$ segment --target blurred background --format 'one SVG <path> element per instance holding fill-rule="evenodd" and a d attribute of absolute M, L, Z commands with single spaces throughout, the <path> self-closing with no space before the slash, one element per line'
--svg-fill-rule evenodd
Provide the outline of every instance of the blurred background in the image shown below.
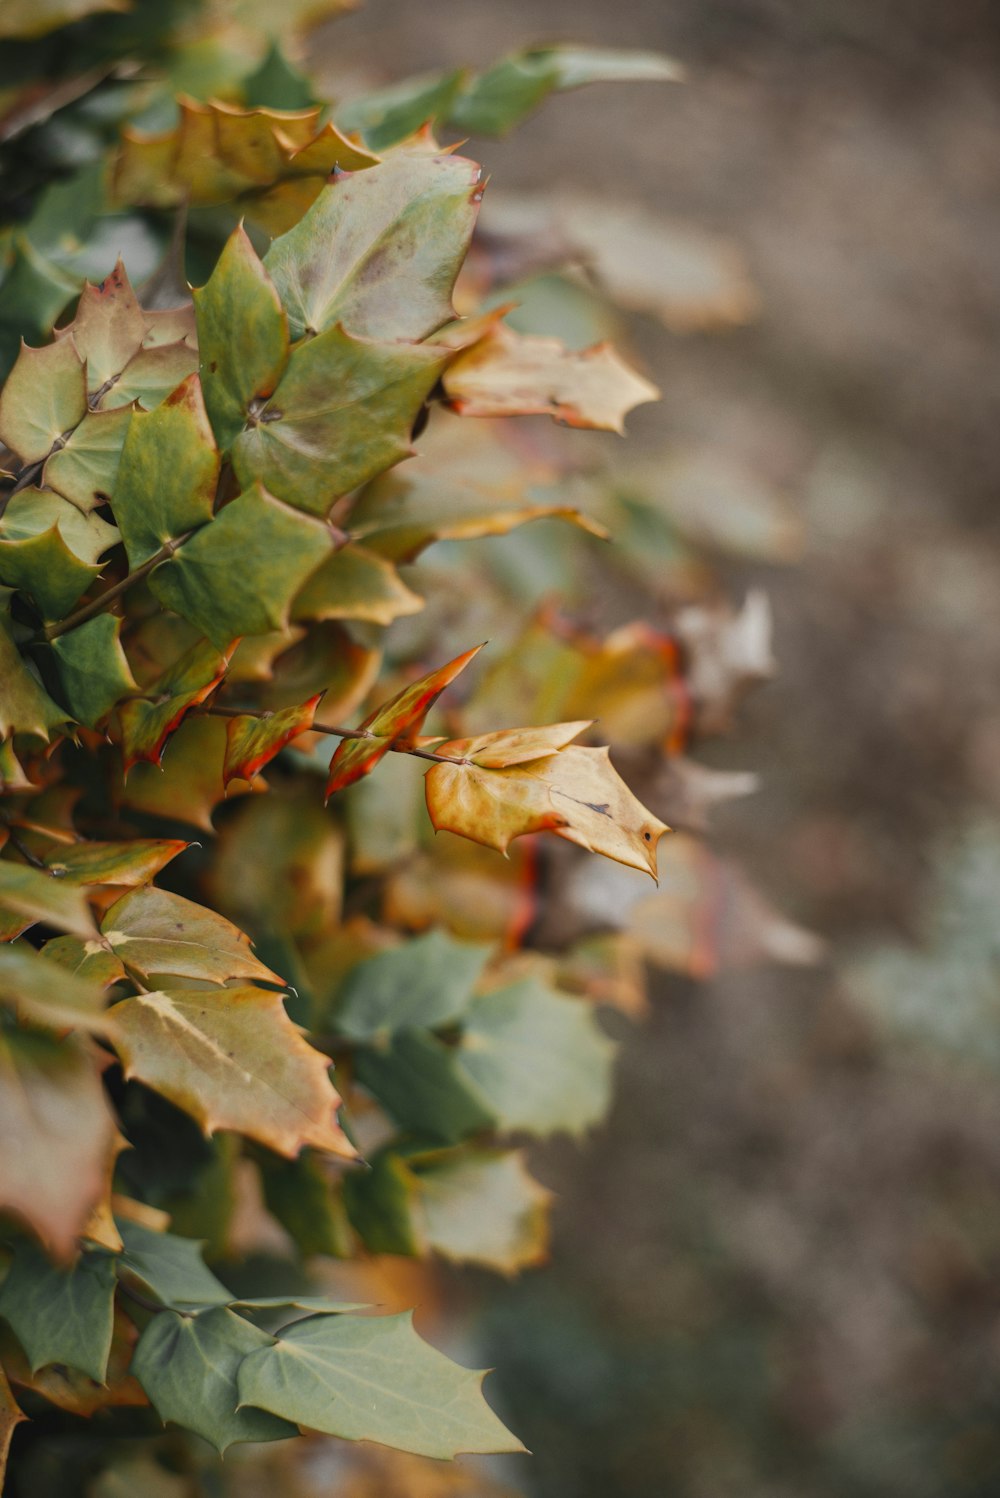
<path fill-rule="evenodd" d="M 815 967 L 720 971 L 705 981 L 660 975 L 645 1024 L 614 1023 L 621 1051 L 616 1111 L 587 1148 L 558 1144 L 535 1154 L 536 1172 L 559 1193 L 552 1266 L 484 1296 L 476 1349 L 498 1367 L 493 1393 L 536 1456 L 510 1473 L 534 1498 L 986 1498 L 1000 1492 L 1000 1016 L 996 909 L 1000 892 L 1000 564 L 998 419 L 1000 10 L 984 0 L 592 0 L 371 1 L 315 35 L 307 66 L 334 98 L 422 70 L 484 62 L 528 42 L 556 39 L 667 50 L 687 67 L 684 85 L 585 90 L 552 102 L 509 141 L 476 146 L 505 195 L 582 191 L 653 212 L 743 258 L 756 293 L 756 312 L 686 329 L 637 320 L 630 343 L 665 398 L 630 417 L 630 457 L 671 449 L 726 464 L 719 505 L 774 493 L 802 538 L 787 566 L 730 551 L 722 570 L 732 598 L 762 586 L 773 606 L 777 677 L 745 703 L 734 740 L 711 747 L 705 762 L 759 772 L 760 790 L 715 812 L 715 840 L 778 909 L 828 940 L 827 959 Z M 453 1286 L 474 1307 L 480 1285 L 472 1273 Z"/>

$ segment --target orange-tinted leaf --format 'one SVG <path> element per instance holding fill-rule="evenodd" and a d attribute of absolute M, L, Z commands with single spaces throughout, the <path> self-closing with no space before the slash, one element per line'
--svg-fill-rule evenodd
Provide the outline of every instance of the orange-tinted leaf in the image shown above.
<path fill-rule="evenodd" d="M 293 739 L 311 727 L 322 692 L 312 697 L 300 706 L 291 708 L 263 717 L 248 715 L 230 719 L 226 726 L 227 740 L 223 777 L 225 785 L 235 778 L 250 780 Z"/>
<path fill-rule="evenodd" d="M 157 873 L 191 844 L 181 840 L 136 839 L 124 842 L 83 842 L 70 846 L 62 846 L 45 857 L 46 868 L 54 875 L 70 884 L 136 887 L 150 882 Z"/>
<path fill-rule="evenodd" d="M 105 1384 L 99 1384 L 84 1374 L 63 1364 L 53 1364 L 33 1372 L 13 1336 L 6 1332 L 0 1333 L 0 1354 L 12 1382 L 42 1396 L 56 1406 L 79 1416 L 88 1417 L 103 1408 L 147 1405 L 149 1401 L 137 1380 L 129 1375 L 128 1369 L 137 1336 L 136 1328 L 121 1311 L 116 1311 Z"/>
<path fill-rule="evenodd" d="M 120 738 L 125 774 L 139 761 L 160 765 L 166 741 L 179 725 L 190 708 L 205 701 L 226 675 L 232 648 L 222 653 L 203 639 L 183 654 L 143 697 L 131 699 L 119 708 L 116 736 Z"/>
<path fill-rule="evenodd" d="M 122 1059 L 126 1077 L 140 1079 L 192 1115 L 208 1135 L 221 1128 L 249 1135 L 285 1156 L 295 1157 L 306 1144 L 349 1159 L 355 1152 L 335 1121 L 340 1099 L 328 1079 L 329 1058 L 308 1045 L 285 1012 L 282 996 L 256 988 L 229 988 L 218 990 L 181 990 L 138 995 L 113 1007 L 114 1043 Z"/>
<path fill-rule="evenodd" d="M 457 357 L 443 376 L 444 388 L 454 408 L 463 416 L 549 415 L 572 426 L 596 428 L 622 433 L 625 415 L 636 406 L 659 398 L 658 389 L 628 366 L 607 342 L 582 351 L 569 350 L 557 339 L 518 334 L 502 325 Z"/>
<path fill-rule="evenodd" d="M 148 887 L 127 894 L 108 910 L 101 927 L 106 940 L 127 965 L 147 977 L 153 974 L 170 974 L 221 984 L 237 977 L 281 984 L 284 980 L 253 956 L 249 937 L 215 911 L 164 890 Z"/>
<path fill-rule="evenodd" d="M 613 769 L 607 749 L 571 745 L 552 755 L 502 768 L 484 768 L 474 763 L 434 765 L 425 777 L 427 806 L 436 830 L 449 830 L 505 852 L 511 839 L 532 832 L 551 830 L 583 847 L 656 876 L 656 844 L 666 826 L 645 809 Z M 450 755 L 456 745 L 444 744 L 438 752 Z M 463 741 L 456 741 L 460 753 Z"/>
<path fill-rule="evenodd" d="M 500 769 L 549 756 L 565 747 L 591 725 L 591 719 L 538 727 L 498 731 L 466 739 L 452 741 L 439 751 L 455 758 L 461 758 L 483 768 Z"/>
<path fill-rule="evenodd" d="M 367 738 L 344 740 L 332 758 L 326 798 L 368 774 L 391 748 L 412 746 L 427 713 L 440 694 L 465 668 L 483 647 L 472 648 L 439 669 L 420 678 L 375 709 L 361 724 Z"/>

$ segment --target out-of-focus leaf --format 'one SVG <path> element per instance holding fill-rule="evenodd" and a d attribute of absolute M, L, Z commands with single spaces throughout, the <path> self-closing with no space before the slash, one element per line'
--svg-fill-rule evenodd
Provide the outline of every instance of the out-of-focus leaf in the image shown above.
<path fill-rule="evenodd" d="M 298 620 L 354 619 L 388 626 L 396 618 L 419 612 L 423 607 L 423 600 L 404 583 L 392 563 L 364 546 L 349 544 L 337 549 L 310 578 L 294 601 L 291 617 Z"/>
<path fill-rule="evenodd" d="M 146 977 L 157 973 L 203 980 L 221 985 L 235 978 L 255 979 L 280 985 L 283 980 L 253 956 L 248 936 L 214 911 L 166 891 L 149 886 L 124 895 L 107 913 L 102 924 L 103 935 L 116 953 L 131 967 Z"/>
<path fill-rule="evenodd" d="M 40 340 L 50 332 L 57 318 L 79 288 L 79 282 L 38 251 L 25 234 L 15 234 L 8 247 L 6 273 L 0 283 L 0 369 L 5 373 L 15 361 L 23 338 Z"/>
<path fill-rule="evenodd" d="M 209 832 L 213 831 L 212 815 L 217 805 L 227 797 L 222 777 L 226 742 L 225 727 L 219 719 L 204 717 L 191 719 L 183 723 L 166 748 L 161 769 L 152 764 L 139 764 L 129 776 L 127 787 L 121 786 L 120 798 L 126 806 L 170 820 L 184 822 Z"/>
<path fill-rule="evenodd" d="M 118 1262 L 119 1273 L 127 1280 L 134 1280 L 166 1307 L 175 1310 L 196 1310 L 230 1303 L 234 1297 L 203 1263 L 199 1242 L 164 1232 L 159 1232 L 120 1216 L 117 1223 L 124 1243 L 124 1251 Z"/>
<path fill-rule="evenodd" d="M 96 929 L 83 891 L 67 885 L 45 872 L 5 859 L 0 859 L 0 940 L 7 940 L 36 923 L 41 922 L 86 940 L 96 936 Z"/>
<path fill-rule="evenodd" d="M 12 1439 L 18 1424 L 27 1419 L 16 1402 L 6 1375 L 4 1369 L 0 1366 L 0 1485 L 5 1481 L 7 1467 Z"/>
<path fill-rule="evenodd" d="M 516 944 L 529 928 L 537 912 L 534 871 L 537 861 L 531 838 L 513 842 L 505 858 L 499 860 L 493 850 L 461 838 L 434 838 L 430 848 L 390 872 L 385 893 L 385 919 L 416 931 L 442 922 L 456 935 L 468 940 L 503 940 L 509 945 Z"/>
<path fill-rule="evenodd" d="M 215 1307 L 190 1318 L 168 1311 L 153 1318 L 140 1338 L 133 1360 L 133 1370 L 163 1421 L 171 1421 L 206 1438 L 222 1455 L 234 1442 L 279 1440 L 298 1434 L 297 1427 L 276 1416 L 251 1407 L 239 1408 L 236 1375 L 244 1357 L 271 1344 L 273 1339 L 227 1308 Z"/>
<path fill-rule="evenodd" d="M 443 1256 L 457 1263 L 475 1263 L 510 1274 L 544 1261 L 548 1247 L 548 1206 L 551 1194 L 527 1172 L 523 1151 L 465 1150 L 429 1158 L 425 1164 L 416 1159 L 417 1207 L 427 1244 Z"/>
<path fill-rule="evenodd" d="M 495 1119 L 485 1097 L 461 1065 L 460 1053 L 427 1032 L 405 1029 L 393 1036 L 385 1047 L 360 1049 L 355 1058 L 356 1077 L 369 1089 L 400 1127 L 449 1144 L 492 1126 Z"/>
<path fill-rule="evenodd" d="M 72 1258 L 76 1242 L 104 1188 L 106 1164 L 114 1127 L 99 1076 L 90 1058 L 75 1041 L 26 1030 L 0 1030 L 0 1130 L 5 1144 L 0 1172 L 0 1207 L 17 1214 L 31 1226 L 48 1250 L 63 1261 Z"/>
<path fill-rule="evenodd" d="M 0 17 L 0 38 L 21 39 L 38 37 L 97 12 L 120 11 L 127 9 L 128 0 L 8 0 Z"/>
<path fill-rule="evenodd" d="M 342 1199 L 331 1178 L 323 1156 L 305 1149 L 294 1161 L 267 1159 L 260 1161 L 261 1177 L 267 1207 L 290 1235 L 300 1255 L 305 1259 L 320 1253 L 340 1258 L 350 1256 L 351 1237 Z"/>
<path fill-rule="evenodd" d="M 84 1253 L 70 1269 L 56 1268 L 38 1248 L 26 1241 L 18 1245 L 11 1265 L 0 1289 L 0 1313 L 17 1336 L 25 1352 L 32 1373 L 47 1364 L 61 1363 L 76 1369 L 100 1383 L 105 1381 L 112 1338 L 113 1308 L 116 1279 L 113 1258 L 101 1252 Z"/>
<path fill-rule="evenodd" d="M 437 931 L 376 955 L 354 968 L 343 985 L 333 1020 L 337 1030 L 351 1040 L 377 1042 L 404 1028 L 434 1029 L 458 1020 L 464 1013 L 489 955 L 489 949 L 459 942 Z"/>
<path fill-rule="evenodd" d="M 461 1451 L 518 1451 L 524 1448 L 491 1411 L 481 1393 L 482 1375 L 461 1369 L 415 1335 L 410 1312 L 400 1316 L 367 1318 L 348 1316 L 311 1317 L 285 1328 L 275 1344 L 250 1354 L 240 1366 L 238 1380 L 240 1399 L 326 1433 L 352 1440 L 368 1440 L 425 1455 L 448 1459 Z"/>
<path fill-rule="evenodd" d="M 107 717 L 114 707 L 137 687 L 120 641 L 122 619 L 108 614 L 99 614 L 52 642 L 62 694 L 70 711 L 78 722 L 93 727 Z"/>
<path fill-rule="evenodd" d="M 776 668 L 771 647 L 772 620 L 768 597 L 762 590 L 749 591 L 741 609 L 735 613 L 727 605 L 693 604 L 681 610 L 676 617 L 676 630 L 686 650 L 688 690 L 695 707 L 697 726 L 702 733 L 724 732 L 731 727 L 735 710 L 750 688 L 771 678 Z"/>
<path fill-rule="evenodd" d="M 104 1000 L 101 987 L 88 977 L 65 972 L 57 974 L 49 962 L 27 943 L 0 944 L 0 1001 L 13 1007 L 23 1022 L 58 1030 L 73 1028 L 100 1033 L 107 1028 L 104 1013 Z"/>

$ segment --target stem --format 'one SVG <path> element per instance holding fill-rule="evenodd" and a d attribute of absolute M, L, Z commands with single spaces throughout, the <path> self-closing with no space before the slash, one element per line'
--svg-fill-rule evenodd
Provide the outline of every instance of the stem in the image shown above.
<path fill-rule="evenodd" d="M 116 584 L 63 620 L 55 624 L 46 626 L 42 633 L 35 638 L 35 643 L 50 642 L 85 623 L 97 615 L 104 612 L 121 596 L 162 562 L 170 559 L 176 551 L 194 532 L 190 530 L 177 537 L 166 541 L 158 552 Z"/>
<path fill-rule="evenodd" d="M 379 736 L 362 729 L 352 729 L 314 722 L 308 731 L 346 739 L 375 740 Z M 394 743 L 390 745 L 390 752 L 407 754 L 434 762 L 467 765 L 470 761 L 463 758 L 439 754 L 417 747 L 403 747 Z M 253 717 L 264 720 L 274 715 L 270 712 L 221 706 L 211 706 L 195 709 L 203 714 L 228 718 Z"/>
<path fill-rule="evenodd" d="M 37 857 L 26 844 L 11 824 L 7 823 L 8 839 L 12 847 L 21 854 L 28 864 L 39 870 L 50 873 L 44 861 Z"/>

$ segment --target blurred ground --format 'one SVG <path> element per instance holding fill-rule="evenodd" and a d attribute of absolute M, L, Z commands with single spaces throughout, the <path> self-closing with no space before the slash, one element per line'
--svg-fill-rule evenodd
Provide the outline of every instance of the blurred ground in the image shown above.
<path fill-rule="evenodd" d="M 975 1031 L 947 1051 L 878 1025 L 855 991 L 861 945 L 936 941 L 931 900 L 952 843 L 1000 818 L 1000 562 L 997 344 L 1000 195 L 996 192 L 1000 9 L 985 0 L 549 0 L 374 1 L 321 34 L 315 59 L 334 81 L 380 64 L 385 78 L 492 57 L 519 44 L 553 37 L 671 51 L 689 66 L 686 86 L 589 89 L 554 101 L 509 142 L 480 147 L 503 191 L 597 186 L 733 238 L 745 251 L 763 299 L 760 321 L 734 334 L 672 337 L 644 322 L 636 344 L 664 390 L 664 403 L 635 413 L 634 441 L 707 440 L 792 494 L 808 521 L 807 553 L 799 569 L 733 569 L 732 589 L 762 581 L 774 601 L 780 678 L 750 703 L 739 735 L 714 761 L 758 769 L 765 788 L 717 818 L 720 838 L 786 912 L 832 938 L 832 963 L 818 973 L 765 972 L 700 987 L 664 981 L 651 1023 L 624 1034 L 618 1108 L 588 1151 L 552 1150 L 540 1170 L 562 1193 L 554 1269 L 494 1294 L 486 1336 L 515 1426 L 537 1453 L 525 1481 L 543 1498 L 992 1498 L 1000 1489 L 1000 1091 L 983 1057 L 996 1043 Z M 991 934 L 999 890 L 990 862 L 972 874 Z M 983 1024 L 997 1023 L 993 935 L 986 944 Z M 942 967 L 915 962 L 898 981 L 935 984 Z"/>

